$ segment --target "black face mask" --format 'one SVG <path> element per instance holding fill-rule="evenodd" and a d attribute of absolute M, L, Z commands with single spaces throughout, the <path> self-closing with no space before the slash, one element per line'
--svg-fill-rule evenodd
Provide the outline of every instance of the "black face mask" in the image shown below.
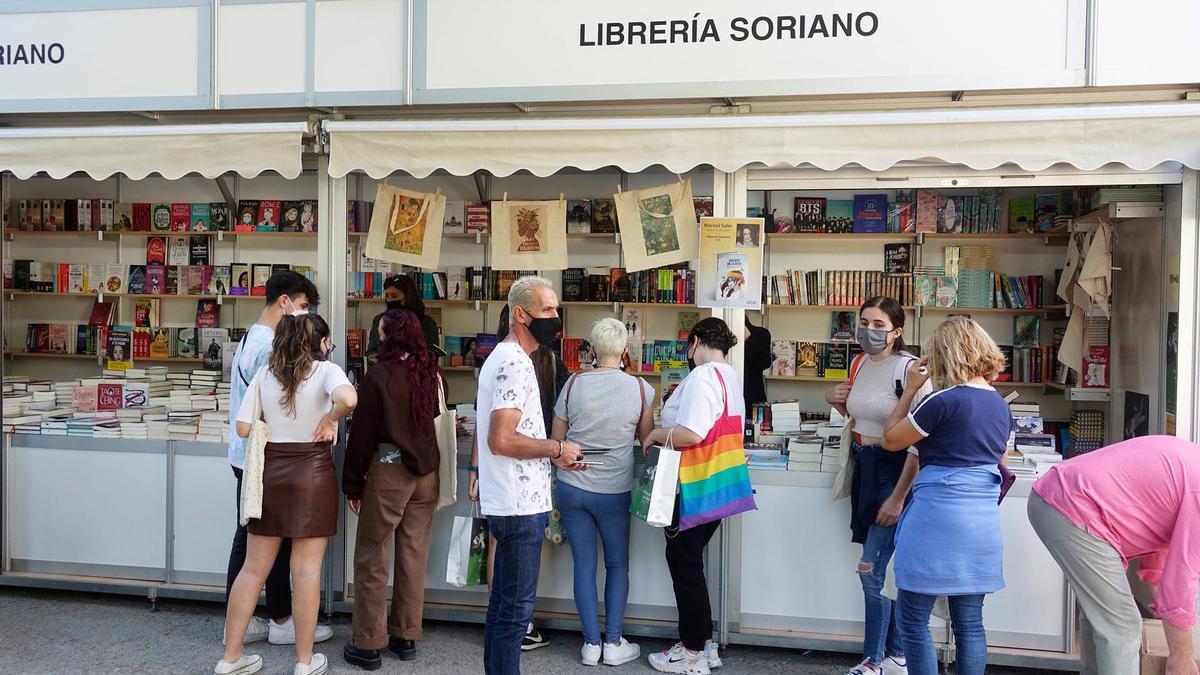
<path fill-rule="evenodd" d="M 386 308 L 388 311 L 395 310 L 399 310 L 406 309 L 404 300 L 390 300 L 386 302 Z"/>
<path fill-rule="evenodd" d="M 689 370 L 694 370 L 696 367 L 690 348 L 687 357 L 687 362 Z"/>
<path fill-rule="evenodd" d="M 528 326 L 529 330 L 536 341 L 540 344 L 546 346 L 551 346 L 557 338 L 562 326 L 562 320 L 557 317 L 552 317 L 548 318 L 533 318 Z"/>

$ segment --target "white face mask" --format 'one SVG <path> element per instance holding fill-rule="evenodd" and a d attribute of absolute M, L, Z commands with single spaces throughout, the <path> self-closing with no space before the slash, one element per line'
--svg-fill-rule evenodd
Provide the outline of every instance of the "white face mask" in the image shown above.
<path fill-rule="evenodd" d="M 288 299 L 288 304 L 292 306 L 292 310 L 288 313 L 292 316 L 295 317 L 307 315 L 309 310 L 297 308 L 289 296 Z"/>

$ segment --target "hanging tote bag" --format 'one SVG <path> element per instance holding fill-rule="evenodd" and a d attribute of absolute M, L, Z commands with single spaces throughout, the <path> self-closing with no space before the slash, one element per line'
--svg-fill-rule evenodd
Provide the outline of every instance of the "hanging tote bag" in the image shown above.
<path fill-rule="evenodd" d="M 832 500 L 836 502 L 851 495 L 853 479 L 856 462 L 852 449 L 854 430 L 854 419 L 847 416 L 840 439 L 839 451 L 840 467 L 835 477 L 832 489 Z M 858 354 L 852 363 L 849 372 L 849 385 L 853 386 L 856 376 L 865 358 L 865 354 Z"/>
<path fill-rule="evenodd" d="M 435 434 L 439 452 L 439 476 L 437 509 L 454 504 L 457 497 L 457 423 L 455 413 L 448 408 L 445 397 L 443 382 L 439 374 L 438 386 L 439 404 L 439 414 L 434 420 Z"/>
<path fill-rule="evenodd" d="M 723 411 L 705 437 L 697 444 L 680 449 L 680 497 L 679 530 L 684 530 L 752 510 L 757 509 L 744 453 L 743 417 L 730 415 L 728 411 L 728 394 L 724 379 L 718 370 L 716 374 L 722 390 Z"/>
<path fill-rule="evenodd" d="M 448 548 L 446 582 L 458 588 L 485 584 L 488 552 L 487 520 L 480 517 L 476 503 L 472 516 L 455 516 Z"/>
<path fill-rule="evenodd" d="M 676 488 L 678 483 L 681 457 L 681 453 L 673 448 L 669 433 L 666 444 L 661 446 L 657 445 L 651 447 L 645 463 L 632 493 L 630 511 L 635 516 L 654 527 L 669 527 L 674 519 Z"/>
<path fill-rule="evenodd" d="M 261 382 L 268 368 L 264 365 L 255 376 L 255 396 L 252 412 L 253 420 L 250 432 L 246 441 L 246 449 L 239 502 L 239 523 L 245 527 L 251 519 L 257 519 L 262 517 L 263 477 L 265 462 L 265 446 L 270 435 L 270 429 L 262 418 Z"/>

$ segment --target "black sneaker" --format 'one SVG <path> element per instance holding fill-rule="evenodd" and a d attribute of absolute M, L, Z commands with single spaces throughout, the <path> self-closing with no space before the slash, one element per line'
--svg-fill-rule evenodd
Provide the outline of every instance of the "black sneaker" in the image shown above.
<path fill-rule="evenodd" d="M 521 650 L 525 652 L 548 646 L 550 643 L 550 639 L 542 634 L 535 626 L 531 626 L 522 641 Z"/>
<path fill-rule="evenodd" d="M 382 667 L 382 660 L 379 650 L 365 650 L 354 647 L 353 644 L 347 644 L 343 650 L 343 656 L 345 661 L 349 664 L 370 671 L 377 670 Z"/>
<path fill-rule="evenodd" d="M 390 637 L 389 642 L 388 649 L 399 657 L 403 661 L 408 661 L 415 660 L 416 656 L 416 648 L 415 641 Z"/>

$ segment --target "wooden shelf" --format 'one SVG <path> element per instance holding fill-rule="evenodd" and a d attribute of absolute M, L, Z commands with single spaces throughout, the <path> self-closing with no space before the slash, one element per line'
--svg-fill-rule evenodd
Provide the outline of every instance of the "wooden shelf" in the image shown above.
<path fill-rule="evenodd" d="M 820 377 L 813 375 L 782 376 L 780 375 L 766 375 L 764 379 L 774 381 L 810 382 L 834 384 L 847 381 L 847 379 L 837 378 Z"/>
<path fill-rule="evenodd" d="M 149 237 L 158 236 L 167 237 L 192 236 L 215 237 L 260 237 L 309 238 L 316 237 L 319 233 L 313 232 L 249 231 L 245 232 L 231 231 L 120 231 L 113 230 L 57 231 L 32 230 L 33 231 L 10 228 L 5 228 L 3 232 L 7 235 L 71 236 L 97 237 L 104 238 L 111 234 L 117 237 L 127 236 L 138 237 Z M 365 235 L 367 233 L 352 233 Z"/>
<path fill-rule="evenodd" d="M 1047 314 L 1065 310 L 1065 305 L 1052 305 L 1040 308 L 986 308 L 956 307 L 924 306 L 920 308 L 925 312 L 938 313 L 992 314 L 1022 315 L 1037 314 Z"/>
<path fill-rule="evenodd" d="M 87 360 L 96 361 L 99 357 L 93 354 L 55 353 L 37 352 L 7 351 L 3 355 L 10 358 L 33 358 L 75 360 Z M 159 363 L 181 363 L 194 364 L 201 363 L 202 359 L 198 357 L 194 358 L 174 357 L 143 357 L 135 359 L 135 364 L 148 362 Z"/>
<path fill-rule="evenodd" d="M 779 304 L 769 304 L 764 306 L 764 309 L 769 310 L 812 311 L 828 310 L 829 311 L 853 311 L 857 312 L 861 307 L 858 305 L 801 305 Z M 902 309 L 909 310 L 917 309 L 911 305 L 904 305 Z"/>
<path fill-rule="evenodd" d="M 1074 218 L 1071 222 L 1071 229 L 1086 231 L 1099 224 L 1102 219 L 1109 220 L 1162 217 L 1164 213 L 1163 204 L 1159 202 L 1116 202 L 1103 205 L 1099 208 L 1081 216 Z"/>
<path fill-rule="evenodd" d="M 1028 389 L 1043 389 L 1051 385 L 1049 383 L 1041 382 L 1013 382 L 993 382 L 992 385 L 994 388 L 1015 389 L 1019 388 Z"/>
<path fill-rule="evenodd" d="M 852 240 L 867 241 L 888 241 L 900 243 L 916 241 L 918 235 L 914 233 L 873 233 L 869 234 L 863 233 L 850 233 L 840 234 L 801 232 L 797 233 L 767 233 L 768 238 L 786 240 L 794 239 L 840 241 Z"/>
<path fill-rule="evenodd" d="M 64 293 L 60 292 L 50 293 L 16 290 L 5 290 L 4 293 L 10 296 L 55 297 L 95 298 L 99 295 L 110 297 L 152 298 L 169 300 L 174 299 L 216 299 L 221 303 L 231 300 L 242 300 L 251 299 L 265 302 L 265 296 L 234 295 L 196 294 L 144 294 L 123 292 L 119 293 Z"/>
<path fill-rule="evenodd" d="M 1060 240 L 1064 245 L 1070 234 L 1065 231 L 1052 231 L 1050 232 L 1036 232 L 1032 233 L 1020 232 L 988 233 L 924 233 L 920 235 L 927 239 L 950 240 L 1000 241 L 1023 240 Z"/>
<path fill-rule="evenodd" d="M 695 308 L 698 306 L 694 303 L 647 303 L 619 302 L 623 307 L 638 308 L 655 308 L 682 309 Z"/>

